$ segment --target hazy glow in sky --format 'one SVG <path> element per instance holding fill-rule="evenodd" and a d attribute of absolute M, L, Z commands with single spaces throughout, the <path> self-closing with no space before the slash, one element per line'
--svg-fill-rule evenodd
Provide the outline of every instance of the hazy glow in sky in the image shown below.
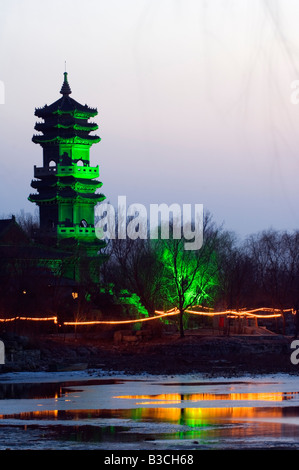
<path fill-rule="evenodd" d="M 27 201 L 34 165 L 42 166 L 42 148 L 31 142 L 35 122 L 34 109 L 59 99 L 65 59 L 73 98 L 98 109 L 97 121 L 102 142 L 91 148 L 92 164 L 100 164 L 102 190 L 111 203 L 116 204 L 118 195 L 125 195 L 129 204 L 136 202 L 146 205 L 153 203 L 201 203 L 212 212 L 216 221 L 243 236 L 270 227 L 289 230 L 298 229 L 299 211 L 298 181 L 299 165 L 299 106 L 291 103 L 291 82 L 299 79 L 299 39 L 298 24 L 299 6 L 296 0 L 87 0 L 54 0 L 50 2 L 35 0 L 0 0 L 0 78 L 5 84 L 5 104 L 0 104 L 1 158 L 0 215 L 34 210 L 34 206 Z"/>

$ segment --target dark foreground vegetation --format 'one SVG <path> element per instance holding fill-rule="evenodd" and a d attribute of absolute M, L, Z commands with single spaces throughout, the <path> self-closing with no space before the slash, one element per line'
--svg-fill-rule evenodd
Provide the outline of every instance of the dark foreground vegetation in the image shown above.
<path fill-rule="evenodd" d="M 295 351 L 291 348 L 292 338 L 280 335 L 250 336 L 232 335 L 228 337 L 204 330 L 200 332 L 186 331 L 183 339 L 177 334 L 164 335 L 157 338 L 148 338 L 136 343 L 124 342 L 116 344 L 113 340 L 103 340 L 102 335 L 70 335 L 66 337 L 46 336 L 35 338 L 6 334 L 3 338 L 6 345 L 6 364 L 0 367 L 0 372 L 23 371 L 53 371 L 86 370 L 103 375 L 118 372 L 128 375 L 133 374 L 204 374 L 210 376 L 237 376 L 248 374 L 290 373 L 298 375 L 299 365 L 293 364 L 291 360 L 291 354 Z"/>

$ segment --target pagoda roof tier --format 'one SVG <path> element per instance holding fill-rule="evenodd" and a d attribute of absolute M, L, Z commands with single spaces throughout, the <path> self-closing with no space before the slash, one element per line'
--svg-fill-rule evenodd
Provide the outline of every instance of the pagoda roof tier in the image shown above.
<path fill-rule="evenodd" d="M 106 198 L 103 194 L 78 193 L 78 192 L 71 190 L 66 191 L 59 191 L 58 195 L 56 191 L 55 193 L 50 192 L 43 194 L 30 194 L 28 198 L 30 201 L 38 204 L 45 203 L 61 201 L 65 201 L 69 200 L 73 204 L 76 202 L 80 202 L 91 203 L 95 204 L 102 201 Z"/>
<path fill-rule="evenodd" d="M 79 179 L 81 180 L 75 179 L 71 182 L 66 181 L 65 182 L 66 178 L 62 178 L 57 184 L 57 186 L 59 186 L 62 188 L 69 187 L 77 190 L 83 193 L 85 189 L 87 192 L 92 191 L 101 187 L 102 187 L 103 183 L 97 180 L 95 180 Z"/>
<path fill-rule="evenodd" d="M 49 187 L 44 189 L 40 193 L 36 194 L 30 194 L 30 198 L 41 200 L 52 200 L 56 198 L 56 197 L 69 198 L 73 199 L 79 196 L 83 198 L 87 198 L 92 200 L 104 196 L 98 193 L 86 193 L 82 191 L 78 191 L 69 187 L 61 188 L 57 189 Z"/>
<path fill-rule="evenodd" d="M 79 118 L 87 118 L 96 116 L 98 113 L 97 108 L 90 108 L 87 104 L 83 105 L 68 96 L 64 96 L 50 105 L 45 105 L 44 107 L 35 109 L 35 115 L 42 118 L 55 114 L 61 115 L 66 114 Z"/>
<path fill-rule="evenodd" d="M 68 114 L 54 114 L 52 115 L 47 116 L 41 121 L 37 121 L 37 123 L 45 123 L 49 125 L 53 125 L 53 126 L 58 123 L 60 123 L 66 125 L 72 125 L 76 124 L 83 125 L 89 124 L 89 117 L 78 117 Z M 94 122 L 91 124 L 96 125 Z"/>
<path fill-rule="evenodd" d="M 98 186 L 99 184 L 102 185 L 102 183 L 96 180 L 88 180 L 84 178 L 77 178 L 73 176 L 65 176 L 60 178 L 60 182 L 64 184 L 71 184 L 79 182 L 77 183 L 83 184 L 87 186 Z"/>
<path fill-rule="evenodd" d="M 34 129 L 41 132 L 45 133 L 51 131 L 49 132 L 54 132 L 58 129 L 68 130 L 83 131 L 88 131 L 86 132 L 94 131 L 98 129 L 98 125 L 95 123 L 89 123 L 85 121 L 78 122 L 80 120 L 73 120 L 77 122 L 66 121 L 62 122 L 62 120 L 58 120 L 56 123 L 44 122 L 36 122 Z"/>
<path fill-rule="evenodd" d="M 62 135 L 57 135 L 53 134 L 52 136 L 46 135 L 34 135 L 31 140 L 35 143 L 46 144 L 44 143 L 60 144 L 65 143 L 63 144 L 71 143 L 69 144 L 79 143 L 91 145 L 90 144 L 101 142 L 101 138 L 98 136 L 92 136 L 85 134 L 81 131 L 77 131 L 64 136 Z"/>
<path fill-rule="evenodd" d="M 42 189 L 60 187 L 73 187 L 80 186 L 87 189 L 93 190 L 102 186 L 102 182 L 95 180 L 81 179 L 70 176 L 65 176 L 67 177 L 62 177 L 58 179 L 56 178 L 47 178 L 45 182 L 45 180 L 31 180 L 31 187 L 37 189 Z"/>
<path fill-rule="evenodd" d="M 61 115 L 64 114 L 69 114 L 75 117 L 89 118 L 98 114 L 97 109 L 88 107 L 87 104 L 83 105 L 79 103 L 75 100 L 68 96 L 72 93 L 69 85 L 67 76 L 67 72 L 64 72 L 64 81 L 60 91 L 62 97 L 50 105 L 45 105 L 44 107 L 35 109 L 35 115 L 39 117 L 44 118 L 50 115 L 55 114 Z"/>
<path fill-rule="evenodd" d="M 47 181 L 43 180 L 32 180 L 31 183 L 31 187 L 35 189 L 40 189 L 49 188 L 55 187 L 57 183 L 57 179 L 56 178 L 54 179 L 50 177 L 46 179 L 48 180 Z"/>
<path fill-rule="evenodd" d="M 103 194 L 99 193 L 82 193 L 84 192 L 77 191 L 71 188 L 64 188 L 59 191 L 58 196 L 59 197 L 64 199 L 67 198 L 71 198 L 72 200 L 76 199 L 80 198 L 78 199 L 86 200 L 86 199 L 94 201 L 95 200 L 101 200 L 105 199 L 105 195 L 104 197 Z"/>
<path fill-rule="evenodd" d="M 38 178 L 31 181 L 37 181 L 42 179 L 46 184 L 51 186 L 52 185 L 57 181 L 57 178 L 55 172 L 49 171 L 46 174 L 46 171 L 44 173 L 40 174 L 42 172 L 36 172 L 35 170 L 34 174 L 34 178 Z M 36 170 L 36 168 L 39 170 L 43 170 L 43 167 L 35 167 Z M 48 170 L 47 167 L 45 170 Z"/>

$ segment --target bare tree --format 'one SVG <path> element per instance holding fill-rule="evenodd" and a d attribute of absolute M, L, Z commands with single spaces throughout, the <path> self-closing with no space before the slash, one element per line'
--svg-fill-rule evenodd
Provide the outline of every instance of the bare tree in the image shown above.
<path fill-rule="evenodd" d="M 256 275 L 265 295 L 266 300 L 268 300 L 273 308 L 277 308 L 281 310 L 284 322 L 284 331 L 285 325 L 284 309 L 298 307 L 299 301 L 299 231 L 292 233 L 270 230 L 251 237 L 248 241 L 248 249 L 256 270 Z"/>
<path fill-rule="evenodd" d="M 35 231 L 38 229 L 39 225 L 39 218 L 37 210 L 36 212 L 35 210 L 34 214 L 26 212 L 22 210 L 14 217 L 16 217 L 16 221 L 21 227 L 24 231 L 29 237 L 33 237 Z"/>
<path fill-rule="evenodd" d="M 253 262 L 246 251 L 244 245 L 240 244 L 235 234 L 227 232 L 222 235 L 218 252 L 219 266 L 219 300 L 224 307 L 228 309 L 239 309 L 251 305 L 253 308 L 255 300 L 256 281 Z"/>
<path fill-rule="evenodd" d="M 164 296 L 163 273 L 164 267 L 161 261 L 157 257 L 149 240 L 138 239 L 134 240 L 127 238 L 125 240 L 121 239 L 110 240 L 109 245 L 109 251 L 110 255 L 109 260 L 103 267 L 103 271 L 106 282 L 111 282 L 114 286 L 116 292 L 125 289 L 132 293 L 134 293 L 139 297 L 142 304 L 150 315 L 154 315 L 155 309 L 162 305 Z"/>
<path fill-rule="evenodd" d="M 184 337 L 184 315 L 186 310 L 196 304 L 208 304 L 213 300 L 218 284 L 218 275 L 219 269 L 217 257 L 217 251 L 220 240 L 220 231 L 212 221 L 210 214 L 206 214 L 204 218 L 203 231 L 203 236 L 204 240 L 203 245 L 200 250 L 185 250 L 185 241 L 183 236 L 180 238 L 159 239 L 155 243 L 156 250 L 159 258 L 164 266 L 164 276 L 163 281 L 169 305 L 179 309 L 179 326 L 180 336 Z"/>

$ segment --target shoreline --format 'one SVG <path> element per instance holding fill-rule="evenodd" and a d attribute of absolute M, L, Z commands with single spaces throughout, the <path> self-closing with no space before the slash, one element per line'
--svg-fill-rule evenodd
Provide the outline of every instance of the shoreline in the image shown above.
<path fill-rule="evenodd" d="M 108 373 L 118 372 L 130 375 L 142 374 L 159 375 L 166 375 L 199 373 L 214 377 L 218 375 L 235 377 L 246 374 L 256 375 L 278 373 L 299 374 L 299 365 L 292 364 L 291 359 L 292 350 L 290 346 L 294 338 L 290 336 L 274 335 L 230 335 L 232 336 L 201 334 L 187 331 L 183 339 L 174 334 L 136 343 L 129 343 L 116 344 L 112 341 L 100 339 L 97 335 L 85 337 L 79 335 L 76 339 L 72 334 L 66 338 L 62 336 L 54 335 L 45 336 L 33 339 L 21 336 L 11 335 L 9 340 L 3 339 L 5 345 L 6 359 L 5 364 L 0 366 L 0 373 L 31 371 L 57 371 L 97 369 Z"/>

